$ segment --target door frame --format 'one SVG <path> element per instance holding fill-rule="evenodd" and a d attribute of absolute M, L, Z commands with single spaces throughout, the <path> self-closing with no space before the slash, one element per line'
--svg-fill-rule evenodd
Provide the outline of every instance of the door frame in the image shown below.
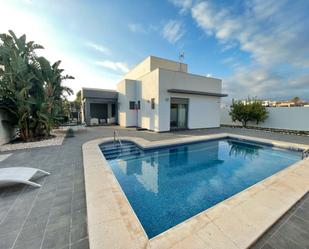
<path fill-rule="evenodd" d="M 184 130 L 188 129 L 189 111 L 189 98 L 173 97 L 171 97 L 170 100 L 170 120 L 169 122 L 170 130 Z M 183 104 L 187 106 L 186 111 L 186 116 L 185 127 L 171 127 L 171 105 L 174 104 L 178 104 L 176 105 Z M 177 109 L 177 121 L 178 119 L 178 107 Z"/>

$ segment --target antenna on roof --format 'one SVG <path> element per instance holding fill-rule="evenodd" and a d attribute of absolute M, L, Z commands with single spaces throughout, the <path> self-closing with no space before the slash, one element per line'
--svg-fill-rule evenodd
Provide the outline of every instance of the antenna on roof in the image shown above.
<path fill-rule="evenodd" d="M 183 51 L 181 52 L 179 52 L 179 61 L 182 62 L 183 62 L 184 58 L 184 56 L 185 56 Z"/>
<path fill-rule="evenodd" d="M 180 60 L 179 64 L 180 68 L 179 67 L 180 70 L 178 71 L 182 72 L 182 63 L 184 59 L 184 55 L 185 56 L 183 51 L 181 52 L 179 52 L 179 62 Z"/>

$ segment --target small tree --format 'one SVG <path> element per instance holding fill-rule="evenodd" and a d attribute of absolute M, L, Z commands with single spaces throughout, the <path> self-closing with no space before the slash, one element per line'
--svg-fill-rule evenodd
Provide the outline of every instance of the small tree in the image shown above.
<path fill-rule="evenodd" d="M 294 97 L 291 101 L 295 104 L 293 105 L 297 105 L 296 106 L 300 104 L 301 101 L 299 97 Z"/>
<path fill-rule="evenodd" d="M 252 120 L 249 121 L 255 121 L 257 125 L 262 122 L 264 122 L 267 118 L 268 116 L 268 112 L 265 106 L 262 106 L 261 102 L 259 101 L 253 101 L 255 102 L 251 103 L 251 114 Z"/>
<path fill-rule="evenodd" d="M 268 112 L 264 106 L 263 107 L 260 101 L 247 99 L 245 102 L 233 100 L 229 114 L 231 117 L 233 122 L 238 121 L 242 123 L 243 127 L 247 127 L 247 123 L 250 121 L 252 122 L 256 122 L 256 124 L 259 124 L 260 122 L 264 122 L 268 116 Z"/>

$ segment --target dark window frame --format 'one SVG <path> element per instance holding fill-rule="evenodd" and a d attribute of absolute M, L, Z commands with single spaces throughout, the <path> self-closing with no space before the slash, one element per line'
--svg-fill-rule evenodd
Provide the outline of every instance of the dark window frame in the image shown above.
<path fill-rule="evenodd" d="M 137 109 L 140 110 L 141 106 L 140 100 L 138 100 L 137 105 Z"/>
<path fill-rule="evenodd" d="M 135 110 L 135 101 L 129 101 L 129 109 L 131 110 Z"/>
<path fill-rule="evenodd" d="M 151 98 L 151 109 L 153 109 L 154 111 L 155 107 L 155 98 Z"/>

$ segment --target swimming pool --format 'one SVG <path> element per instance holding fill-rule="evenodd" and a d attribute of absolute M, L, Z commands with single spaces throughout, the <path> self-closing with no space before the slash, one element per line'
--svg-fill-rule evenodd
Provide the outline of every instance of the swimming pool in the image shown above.
<path fill-rule="evenodd" d="M 131 142 L 123 142 L 121 149 L 112 143 L 105 143 L 100 146 L 103 153 L 141 223 L 149 238 L 151 238 L 172 227 L 245 189 L 301 159 L 301 152 L 286 150 L 259 144 L 227 138 L 223 139 L 153 149 L 143 150 Z"/>

